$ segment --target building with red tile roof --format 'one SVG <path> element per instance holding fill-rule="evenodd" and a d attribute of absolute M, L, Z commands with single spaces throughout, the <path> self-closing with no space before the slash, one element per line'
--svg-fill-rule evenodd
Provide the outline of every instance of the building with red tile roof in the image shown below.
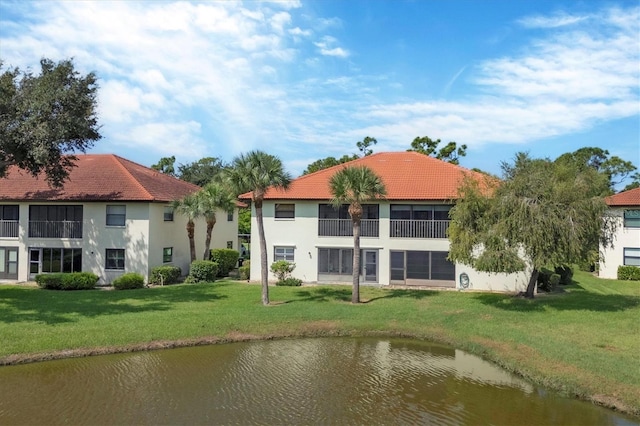
<path fill-rule="evenodd" d="M 600 246 L 600 255 L 599 276 L 603 278 L 617 278 L 617 271 L 620 266 L 633 266 L 640 267 L 640 188 L 636 188 L 610 196 L 605 199 L 606 203 L 610 207 L 609 214 L 614 220 L 617 226 L 612 246 L 605 248 Z"/>
<path fill-rule="evenodd" d="M 173 212 L 172 202 L 199 190 L 198 186 L 180 180 L 113 154 L 77 154 L 77 160 L 62 188 L 50 188 L 43 174 L 35 176 L 11 166 L 6 177 L 0 180 L 0 281 L 32 281 L 38 273 L 88 271 L 96 273 L 100 278 L 99 284 L 108 284 L 125 272 L 137 272 L 147 277 L 153 267 L 164 265 L 179 266 L 186 275 L 191 261 L 185 218 Z M 233 216 L 221 211 L 213 231 L 211 248 L 237 247 L 237 209 Z M 203 252 L 206 226 L 205 220 L 196 220 L 196 248 L 199 258 Z"/>
<path fill-rule="evenodd" d="M 382 152 L 294 179 L 287 190 L 270 188 L 265 194 L 263 212 L 268 261 L 287 260 L 297 264 L 292 275 L 306 282 L 351 282 L 353 251 L 352 224 L 345 205 L 337 210 L 330 205 L 329 181 L 337 171 L 350 166 L 368 166 L 384 181 L 387 194 L 384 200 L 377 200 L 365 205 L 361 229 L 361 284 L 366 285 L 388 285 L 440 287 L 502 291 L 522 291 L 526 286 L 527 274 L 487 274 L 478 272 L 465 265 L 452 263 L 447 258 L 449 247 L 447 232 L 449 221 L 448 213 L 458 197 L 458 188 L 465 178 L 475 179 L 488 190 L 499 181 L 495 178 L 415 152 Z M 260 276 L 260 262 L 252 262 L 251 277 L 257 280 Z M 252 217 L 252 242 L 258 242 L 257 225 Z M 259 244 L 253 244 L 253 257 L 260 256 Z M 249 200 L 252 193 L 245 193 L 240 198 Z"/>

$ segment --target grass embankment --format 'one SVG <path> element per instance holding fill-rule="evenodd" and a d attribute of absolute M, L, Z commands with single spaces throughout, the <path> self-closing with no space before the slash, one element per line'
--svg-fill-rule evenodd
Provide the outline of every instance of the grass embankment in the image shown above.
<path fill-rule="evenodd" d="M 13 286 L 0 286 L 0 365 L 61 357 L 261 338 L 339 335 L 394 335 L 413 336 L 450 344 L 491 360 L 539 384 L 640 416 L 640 283 L 603 280 L 577 272 L 574 285 L 566 287 L 565 293 L 545 295 L 529 300 L 498 294 L 361 288 L 361 297 L 365 304 L 350 304 L 350 286 L 273 287 L 270 291 L 272 306 L 265 307 L 260 304 L 260 286 L 228 281 L 195 285 L 179 285 L 127 291 L 95 291 L 59 292 Z"/>

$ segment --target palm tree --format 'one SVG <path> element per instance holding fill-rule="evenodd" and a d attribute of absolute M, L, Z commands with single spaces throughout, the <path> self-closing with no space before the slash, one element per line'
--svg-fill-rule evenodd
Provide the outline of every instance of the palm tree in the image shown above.
<path fill-rule="evenodd" d="M 203 260 L 208 260 L 210 257 L 210 248 L 212 232 L 217 220 L 216 215 L 216 210 L 222 210 L 226 212 L 233 211 L 235 204 L 234 198 L 230 190 L 219 182 L 211 182 L 196 194 L 199 204 L 200 213 L 205 217 L 207 226 L 206 230 L 205 249 L 203 256 Z"/>
<path fill-rule="evenodd" d="M 195 225 L 194 220 L 202 215 L 200 203 L 198 199 L 197 193 L 192 193 L 179 200 L 173 201 L 173 206 L 175 211 L 186 216 L 187 218 L 187 226 L 186 224 L 187 235 L 189 239 L 190 248 L 191 262 L 196 261 L 196 256 L 194 235 Z"/>
<path fill-rule="evenodd" d="M 381 178 L 372 170 L 365 166 L 347 166 L 336 173 L 332 176 L 329 183 L 332 196 L 331 202 L 335 208 L 339 208 L 343 204 L 349 204 L 348 212 L 352 220 L 353 228 L 354 247 L 353 260 L 353 272 L 352 303 L 359 303 L 360 253 L 360 226 L 363 213 L 362 204 L 376 199 L 383 198 L 386 194 L 386 188 Z"/>
<path fill-rule="evenodd" d="M 231 167 L 224 172 L 226 180 L 235 191 L 239 194 L 251 191 L 251 198 L 255 208 L 260 243 L 261 263 L 262 301 L 263 305 L 269 305 L 268 284 L 267 253 L 266 241 L 264 233 L 263 216 L 262 210 L 264 195 L 269 187 L 287 189 L 291 181 L 291 176 L 284 169 L 280 159 L 261 151 L 257 150 L 236 157 L 232 162 Z"/>

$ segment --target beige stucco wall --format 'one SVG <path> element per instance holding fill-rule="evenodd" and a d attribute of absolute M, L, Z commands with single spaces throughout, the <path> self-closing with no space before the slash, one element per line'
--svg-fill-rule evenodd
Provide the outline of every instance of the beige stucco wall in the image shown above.
<path fill-rule="evenodd" d="M 599 275 L 601 278 L 616 279 L 618 266 L 623 265 L 624 255 L 624 248 L 640 248 L 640 228 L 625 228 L 623 219 L 624 209 L 613 209 L 609 211 L 610 215 L 615 218 L 617 225 L 616 231 L 612 247 L 605 248 L 601 246 L 600 249 L 601 254 L 599 268 Z"/>
<path fill-rule="evenodd" d="M 295 269 L 292 275 L 308 283 L 317 282 L 317 255 L 319 247 L 338 248 L 353 248 L 353 237 L 318 237 L 318 201 L 295 201 L 295 219 L 275 219 L 275 201 L 265 201 L 263 205 L 264 224 L 267 247 L 268 267 L 274 262 L 274 246 L 290 246 L 295 248 Z M 361 278 L 361 284 L 390 285 L 390 251 L 397 250 L 449 251 L 449 241 L 445 239 L 418 239 L 390 238 L 390 202 L 382 202 L 380 206 L 380 218 L 379 237 L 361 237 L 360 244 L 362 249 L 378 250 L 378 282 L 369 284 Z M 459 276 L 464 272 L 468 274 L 471 283 L 470 290 L 505 291 L 509 292 L 522 291 L 526 288 L 528 277 L 525 273 L 517 274 L 488 274 L 478 272 L 464 265 L 456 264 L 456 287 L 460 287 Z M 258 281 L 261 275 L 259 239 L 254 209 L 252 206 L 252 228 L 251 279 Z M 275 281 L 276 277 L 269 271 L 269 281 Z"/>

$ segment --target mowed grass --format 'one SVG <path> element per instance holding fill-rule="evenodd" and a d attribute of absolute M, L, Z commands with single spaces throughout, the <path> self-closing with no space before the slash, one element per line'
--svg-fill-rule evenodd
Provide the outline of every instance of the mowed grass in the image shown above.
<path fill-rule="evenodd" d="M 0 363 L 15 362 L 36 355 L 33 359 L 78 353 L 121 351 L 177 341 L 181 344 L 279 337 L 356 335 L 409 336 L 446 343 L 484 357 L 535 382 L 574 396 L 592 400 L 640 416 L 640 283 L 598 279 L 589 274 L 576 272 L 573 285 L 565 287 L 563 293 L 545 294 L 529 300 L 493 293 L 384 289 L 361 287 L 362 305 L 351 305 L 350 286 L 270 287 L 271 306 L 261 306 L 259 285 L 225 281 L 208 284 L 178 285 L 126 291 L 93 291 L 61 292 L 14 286 L 0 286 Z"/>

